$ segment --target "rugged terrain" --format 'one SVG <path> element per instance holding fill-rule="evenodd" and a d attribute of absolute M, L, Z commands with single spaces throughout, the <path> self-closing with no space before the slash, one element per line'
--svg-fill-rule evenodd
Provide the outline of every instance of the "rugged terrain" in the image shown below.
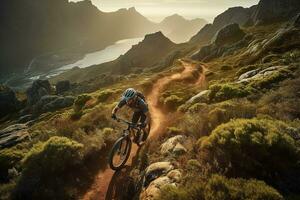
<path fill-rule="evenodd" d="M 216 17 L 213 23 L 203 28 L 189 42 L 179 45 L 172 42 L 160 32 L 145 36 L 144 40 L 115 61 L 98 66 L 94 66 L 84 69 L 74 69 L 49 81 L 43 80 L 35 81 L 25 94 L 15 93 L 7 87 L 1 87 L 0 98 L 1 119 L 0 146 L 0 193 L 1 199 L 117 199 L 216 200 L 231 199 L 236 200 L 259 199 L 280 200 L 284 199 L 293 200 L 299 199 L 300 162 L 300 111 L 300 14 L 299 4 L 294 0 L 261 0 L 258 5 L 248 8 L 231 8 Z M 123 127 L 110 118 L 110 113 L 125 88 L 133 87 L 145 93 L 152 117 L 152 130 L 146 144 L 139 148 L 135 146 L 126 167 L 122 171 L 114 172 L 107 167 L 107 154 Z M 131 113 L 125 109 L 119 114 L 128 119 Z"/>

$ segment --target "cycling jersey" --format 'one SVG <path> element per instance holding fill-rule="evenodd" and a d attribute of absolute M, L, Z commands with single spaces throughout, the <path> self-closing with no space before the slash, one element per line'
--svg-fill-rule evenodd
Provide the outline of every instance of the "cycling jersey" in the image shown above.
<path fill-rule="evenodd" d="M 133 112 L 140 112 L 147 113 L 148 111 L 148 106 L 146 102 L 145 102 L 142 98 L 138 97 L 137 98 L 131 105 L 127 105 L 135 111 Z M 118 108 L 122 108 L 125 104 L 126 106 L 126 101 L 125 99 L 121 99 L 121 100 L 118 104 Z"/>

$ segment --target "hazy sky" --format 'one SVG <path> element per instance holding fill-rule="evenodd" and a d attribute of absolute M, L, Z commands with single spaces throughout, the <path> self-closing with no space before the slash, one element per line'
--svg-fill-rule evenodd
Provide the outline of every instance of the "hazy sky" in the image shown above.
<path fill-rule="evenodd" d="M 176 13 L 181 15 L 189 19 L 198 17 L 203 18 L 211 22 L 215 16 L 221 13 L 230 7 L 239 6 L 248 7 L 258 3 L 259 0 L 92 0 L 93 4 L 97 6 L 100 10 L 105 11 L 115 11 L 121 8 L 125 8 L 134 7 L 142 14 L 150 19 L 154 21 L 160 21 L 165 17 Z M 74 1 L 80 1 L 78 0 L 71 0 Z"/>

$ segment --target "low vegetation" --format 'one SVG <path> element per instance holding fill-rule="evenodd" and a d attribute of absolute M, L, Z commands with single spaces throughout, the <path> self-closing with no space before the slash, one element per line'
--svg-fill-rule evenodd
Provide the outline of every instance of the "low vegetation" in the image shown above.
<path fill-rule="evenodd" d="M 206 181 L 200 180 L 190 183 L 183 187 L 167 186 L 164 187 L 160 196 L 158 199 L 165 200 L 222 200 L 226 199 L 235 200 L 249 200 L 247 199 L 256 200 L 283 200 L 283 197 L 273 188 L 269 186 L 262 181 L 254 180 L 239 179 L 228 179 L 223 176 L 218 175 L 214 175 Z"/>
<path fill-rule="evenodd" d="M 68 190 L 66 182 L 71 180 L 66 180 L 66 175 L 62 176 L 62 175 L 71 173 L 70 169 L 76 169 L 75 166 L 80 164 L 83 158 L 82 153 L 83 145 L 77 142 L 71 140 L 65 137 L 53 137 L 44 143 L 40 143 L 36 144 L 26 156 L 23 161 L 22 168 L 23 166 L 22 174 L 17 183 L 13 197 L 15 199 L 57 199 L 55 198 L 65 199 L 69 198 L 73 195 Z M 71 177 L 72 181 L 76 181 L 76 173 Z M 47 187 L 43 186 L 47 185 Z"/>

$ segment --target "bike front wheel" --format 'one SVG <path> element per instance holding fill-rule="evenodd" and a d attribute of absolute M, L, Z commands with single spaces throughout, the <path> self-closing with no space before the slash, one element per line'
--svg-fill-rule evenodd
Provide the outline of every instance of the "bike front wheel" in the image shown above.
<path fill-rule="evenodd" d="M 122 137 L 118 139 L 113 146 L 109 156 L 109 162 L 110 168 L 114 170 L 118 170 L 122 168 L 128 160 L 131 150 L 132 143 L 130 138 L 128 137 Z"/>

